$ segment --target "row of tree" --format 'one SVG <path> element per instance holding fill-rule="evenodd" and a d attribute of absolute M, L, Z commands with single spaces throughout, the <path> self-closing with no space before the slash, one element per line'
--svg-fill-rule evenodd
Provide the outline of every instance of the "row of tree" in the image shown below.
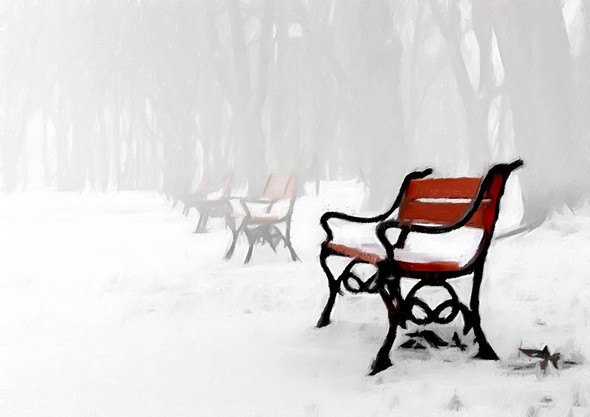
<path fill-rule="evenodd" d="M 87 1 L 63 0 L 52 2 L 10 0 L 0 3 L 0 185 L 8 191 L 39 184 L 62 190 L 100 189 L 155 189 L 172 194 L 196 188 L 202 176 L 219 176 L 230 171 L 256 191 L 270 171 L 296 171 L 302 181 L 361 177 L 370 188 L 368 205 L 374 208 L 388 204 L 404 173 L 416 167 L 433 166 L 444 172 L 481 172 L 493 162 L 522 157 L 528 166 L 520 175 L 528 224 L 534 224 L 565 204 L 575 206 L 590 196 L 590 0 L 505 1 L 441 0 L 318 0 Z"/>

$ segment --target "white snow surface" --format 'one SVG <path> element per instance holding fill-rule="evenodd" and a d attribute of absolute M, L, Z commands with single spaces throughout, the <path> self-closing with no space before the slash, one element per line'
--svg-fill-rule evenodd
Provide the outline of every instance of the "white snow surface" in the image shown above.
<path fill-rule="evenodd" d="M 318 217 L 329 208 L 358 214 L 362 188 L 353 184 L 324 184 L 319 197 L 309 194 L 298 199 L 294 211 L 293 244 L 302 262 L 291 262 L 288 251 L 280 247 L 275 255 L 269 247 L 257 247 L 249 265 L 244 266 L 245 242 L 241 241 L 231 262 L 222 260 L 232 236 L 219 219 L 209 220 L 209 234 L 194 234 L 195 212 L 186 218 L 160 195 L 149 193 L 78 194 L 39 192 L 0 195 L 0 416 L 172 416 L 584 416 L 590 415 L 590 374 L 586 359 L 590 357 L 590 208 L 556 215 L 535 231 L 495 240 L 489 252 L 481 298 L 483 329 L 502 360 L 493 362 L 470 359 L 471 347 L 465 353 L 453 348 L 419 351 L 398 348 L 405 339 L 401 330 L 391 355 L 394 366 L 374 377 L 365 376 L 387 330 L 385 310 L 379 296 L 346 294 L 337 299 L 332 325 L 321 329 L 314 327 L 327 298 L 327 282 L 318 262 L 319 246 L 324 236 Z M 544 346 L 579 364 L 543 374 L 536 369 L 516 370 L 514 365 L 529 361 L 518 353 L 518 347 L 540 348 Z"/>

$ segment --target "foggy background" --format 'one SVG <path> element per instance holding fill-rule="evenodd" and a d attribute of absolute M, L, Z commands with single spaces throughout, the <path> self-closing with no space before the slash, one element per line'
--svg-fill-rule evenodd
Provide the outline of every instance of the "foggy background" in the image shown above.
<path fill-rule="evenodd" d="M 565 204 L 573 208 L 589 197 L 590 119 L 590 0 L 493 0 L 481 1 L 457 0 L 337 1 L 333 0 L 109 1 L 54 0 L 50 1 L 3 1 L 0 5 L 0 189 L 9 192 L 41 188 L 70 191 L 140 189 L 155 190 L 172 195 L 197 189 L 202 176 L 216 177 L 232 172 L 236 186 L 248 185 L 251 193 L 259 191 L 270 171 L 297 172 L 299 182 L 359 178 L 370 188 L 366 208 L 378 209 L 391 204 L 404 174 L 418 167 L 432 166 L 441 174 L 482 173 L 491 163 L 523 158 L 526 165 L 518 174 L 523 194 L 526 224 L 534 225 Z"/>
<path fill-rule="evenodd" d="M 590 0 L 0 0 L 0 416 L 21 417 L 247 417 L 536 416 L 590 416 L 590 274 Z M 454 329 L 466 348 L 404 349 L 400 347 L 418 326 L 401 329 L 391 356 L 394 367 L 372 378 L 365 377 L 387 331 L 388 315 L 380 296 L 347 294 L 336 301 L 331 327 L 314 329 L 330 290 L 318 258 L 325 235 L 318 221 L 325 210 L 376 213 L 391 205 L 407 172 L 432 166 L 436 175 L 482 175 L 491 164 L 522 158 L 526 165 L 511 175 L 487 259 L 479 304 L 484 332 L 501 361 L 470 360 L 476 349 L 472 335 L 461 333 L 465 320 L 458 315 L 450 326 L 430 327 L 449 344 Z M 250 264 L 244 265 L 248 238 L 238 240 L 232 260 L 223 261 L 233 237 L 221 218 L 210 219 L 208 233 L 192 233 L 197 223 L 194 209 L 187 217 L 167 199 L 198 190 L 201 183 L 233 173 L 233 192 L 257 197 L 272 172 L 298 174 L 299 193 L 293 212 L 291 242 L 301 262 L 292 262 L 288 249 L 257 244 Z M 548 364 L 546 378 L 536 359 L 525 357 L 519 348 L 545 349 L 559 357 L 560 369 Z M 423 255 L 458 254 L 460 238 L 426 243 Z M 339 229 L 352 242 L 376 227 Z M 467 302 L 470 281 L 457 279 L 457 294 Z M 444 294 L 424 291 L 431 308 Z"/>

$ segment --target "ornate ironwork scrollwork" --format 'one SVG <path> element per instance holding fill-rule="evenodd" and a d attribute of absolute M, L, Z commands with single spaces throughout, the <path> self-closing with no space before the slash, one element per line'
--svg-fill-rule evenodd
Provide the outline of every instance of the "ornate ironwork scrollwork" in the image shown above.
<path fill-rule="evenodd" d="M 454 320 L 458 313 L 463 310 L 462 305 L 454 289 L 449 283 L 445 282 L 435 285 L 441 287 L 447 290 L 450 298 L 444 301 L 433 309 L 423 300 L 416 295 L 419 290 L 426 286 L 433 286 L 422 280 L 412 288 L 405 298 L 403 303 L 404 309 L 404 319 L 411 321 L 419 325 L 424 325 L 432 323 L 443 324 L 447 324 Z M 416 316 L 413 311 L 414 307 L 417 307 L 425 313 L 423 318 Z M 450 308 L 451 310 L 449 314 L 445 315 L 441 313 Z"/>
<path fill-rule="evenodd" d="M 356 260 L 349 263 L 340 276 L 340 278 L 345 289 L 351 293 L 355 294 L 364 293 L 369 293 L 373 294 L 379 291 L 381 284 L 379 280 L 379 272 L 378 270 L 367 279 L 363 279 L 355 274 L 352 270 L 353 267 L 359 264 L 364 264 L 366 263 Z"/>

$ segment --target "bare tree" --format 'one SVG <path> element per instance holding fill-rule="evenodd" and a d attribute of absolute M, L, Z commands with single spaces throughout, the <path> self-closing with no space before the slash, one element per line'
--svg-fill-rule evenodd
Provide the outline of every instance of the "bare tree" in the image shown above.
<path fill-rule="evenodd" d="M 544 220 L 550 212 L 563 208 L 563 204 L 573 207 L 588 198 L 588 152 L 583 138 L 575 134 L 572 104 L 575 102 L 574 63 L 569 51 L 569 46 L 561 3 L 556 0 L 537 2 L 519 1 L 490 3 L 489 10 L 493 19 L 493 26 L 497 37 L 505 73 L 506 90 L 510 100 L 517 150 L 527 164 L 527 169 L 520 174 L 523 183 L 526 223 L 533 226 Z"/>

